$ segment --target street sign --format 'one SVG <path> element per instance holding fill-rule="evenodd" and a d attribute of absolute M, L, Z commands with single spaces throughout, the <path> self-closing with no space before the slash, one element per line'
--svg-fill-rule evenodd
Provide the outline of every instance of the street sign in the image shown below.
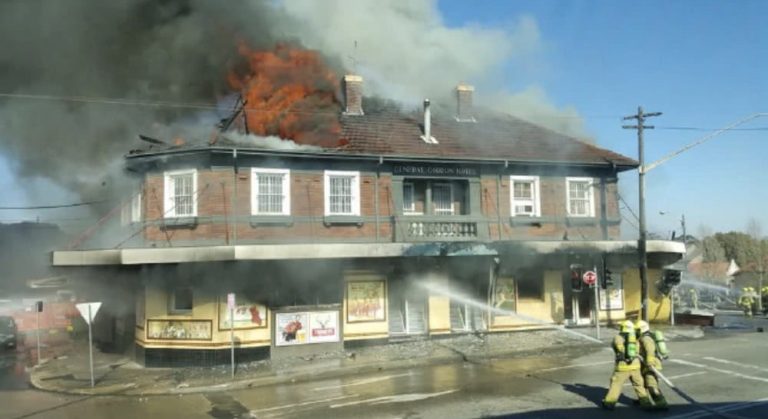
<path fill-rule="evenodd" d="M 593 271 L 586 271 L 583 275 L 583 281 L 586 285 L 590 285 L 591 286 L 595 284 L 597 280 L 597 274 Z"/>
<path fill-rule="evenodd" d="M 235 300 L 235 293 L 228 293 L 227 298 L 227 306 L 229 310 L 231 310 L 235 309 L 236 305 Z"/>
<path fill-rule="evenodd" d="M 94 302 L 92 303 L 84 303 L 76 304 L 76 307 L 80 313 L 83 318 L 85 319 L 86 323 L 90 325 L 92 321 L 99 309 L 102 303 L 100 302 Z"/>
<path fill-rule="evenodd" d="M 93 302 L 91 303 L 84 303 L 76 304 L 76 307 L 88 325 L 89 337 L 89 358 L 91 381 L 92 389 L 95 385 L 93 361 L 92 325 L 92 321 L 102 304 L 101 302 Z"/>

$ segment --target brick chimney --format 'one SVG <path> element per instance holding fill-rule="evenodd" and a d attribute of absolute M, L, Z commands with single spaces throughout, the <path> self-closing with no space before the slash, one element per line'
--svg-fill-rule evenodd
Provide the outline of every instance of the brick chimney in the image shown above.
<path fill-rule="evenodd" d="M 465 83 L 461 83 L 456 87 L 457 99 L 457 103 L 456 120 L 460 122 L 476 122 L 473 113 L 473 99 L 474 87 Z"/>
<path fill-rule="evenodd" d="M 362 93 L 363 77 L 356 75 L 345 75 L 343 79 L 344 83 L 345 115 L 364 115 L 362 104 Z"/>

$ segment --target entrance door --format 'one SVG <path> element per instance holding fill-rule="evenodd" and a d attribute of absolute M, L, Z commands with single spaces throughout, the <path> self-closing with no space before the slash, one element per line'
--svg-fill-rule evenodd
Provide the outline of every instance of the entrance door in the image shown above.
<path fill-rule="evenodd" d="M 389 327 L 390 335 L 418 335 L 427 333 L 428 322 L 427 321 L 427 302 L 426 297 L 423 292 L 418 292 L 417 288 L 409 285 L 408 281 L 401 280 L 393 280 L 389 282 Z"/>
<path fill-rule="evenodd" d="M 572 305 L 573 309 L 573 318 L 577 325 L 589 325 L 592 321 L 592 315 L 591 311 L 592 307 L 592 293 L 589 288 L 586 288 L 580 292 L 574 292 Z"/>

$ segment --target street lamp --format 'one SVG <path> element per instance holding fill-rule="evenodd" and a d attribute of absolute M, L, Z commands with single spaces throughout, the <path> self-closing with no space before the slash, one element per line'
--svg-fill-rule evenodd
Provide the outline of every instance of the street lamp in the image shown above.
<path fill-rule="evenodd" d="M 639 179 L 639 230 L 638 251 L 640 261 L 639 265 L 641 284 L 641 318 L 648 322 L 648 295 L 647 272 L 647 251 L 646 247 L 647 235 L 645 223 L 645 182 L 644 177 L 646 173 L 680 154 L 713 138 L 723 133 L 755 119 L 768 116 L 768 112 L 755 113 L 738 120 L 699 139 L 674 152 L 668 154 L 655 162 L 645 165 L 644 160 L 643 129 L 653 129 L 653 126 L 644 126 L 645 118 L 659 116 L 661 112 L 644 113 L 642 107 L 638 107 L 638 114 L 625 117 L 624 120 L 637 119 L 637 125 L 623 126 L 623 128 L 636 129 L 638 133 L 638 139 L 639 165 L 638 169 Z"/>

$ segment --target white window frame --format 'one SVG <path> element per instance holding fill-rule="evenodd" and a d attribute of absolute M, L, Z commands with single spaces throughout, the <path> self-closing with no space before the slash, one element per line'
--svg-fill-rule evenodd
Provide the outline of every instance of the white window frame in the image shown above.
<path fill-rule="evenodd" d="M 360 172 L 356 171 L 332 171 L 326 170 L 324 173 L 324 210 L 325 216 L 360 216 L 360 187 Z M 330 181 L 332 177 L 352 177 L 351 188 L 352 195 L 351 198 L 351 212 L 347 213 L 337 213 L 331 212 L 330 191 Z"/>
<path fill-rule="evenodd" d="M 196 169 L 187 169 L 185 170 L 168 171 L 164 173 L 164 218 L 173 218 L 196 217 L 198 213 L 198 175 Z M 177 214 L 174 201 L 172 176 L 187 175 L 192 174 L 192 214 Z"/>
<path fill-rule="evenodd" d="M 251 168 L 251 215 L 283 215 L 287 216 L 291 214 L 290 170 L 288 169 L 260 168 Z M 283 176 L 282 181 L 283 200 L 282 201 L 282 211 L 278 212 L 260 212 L 259 209 L 258 178 L 260 173 L 265 174 L 278 174 Z"/>
<path fill-rule="evenodd" d="M 408 182 L 403 182 L 403 214 L 408 215 L 423 215 L 423 212 L 416 212 L 416 186 L 415 182 Z M 407 208 L 405 207 L 406 199 L 406 195 L 410 195 L 411 207 Z M 410 192 L 406 193 L 407 186 L 410 188 Z"/>
<path fill-rule="evenodd" d="M 518 216 L 541 217 L 540 186 L 540 180 L 538 176 L 510 176 L 510 182 L 509 186 L 510 194 L 510 213 L 513 217 Z M 516 200 L 515 195 L 515 183 L 532 183 L 532 193 L 533 195 L 531 200 L 524 200 L 520 199 Z M 532 213 L 516 213 L 516 205 L 529 203 L 532 205 L 533 209 Z"/>
<path fill-rule="evenodd" d="M 130 219 L 131 223 L 136 223 L 141 222 L 142 218 L 142 208 L 143 194 L 140 189 L 136 194 L 133 195 L 131 200 Z"/>
<path fill-rule="evenodd" d="M 454 187 L 452 183 L 446 182 L 436 182 L 431 184 L 432 194 L 432 211 L 433 215 L 449 215 L 447 216 L 455 215 L 455 204 Z M 450 194 L 450 212 L 437 212 L 437 209 L 435 207 L 434 191 L 435 187 L 448 187 Z"/>
<path fill-rule="evenodd" d="M 594 179 L 589 177 L 566 177 L 566 210 L 569 217 L 595 217 Z M 588 182 L 587 192 L 588 206 L 587 210 L 588 210 L 587 214 L 575 214 L 571 212 L 571 182 Z"/>

